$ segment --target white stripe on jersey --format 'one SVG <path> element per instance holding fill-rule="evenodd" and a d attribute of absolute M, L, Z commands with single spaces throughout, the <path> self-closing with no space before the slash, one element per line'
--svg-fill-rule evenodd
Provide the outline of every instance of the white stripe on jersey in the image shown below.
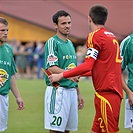
<path fill-rule="evenodd" d="M 53 41 L 54 43 L 54 39 L 52 38 L 48 40 L 48 49 L 49 55 L 53 55 L 54 57 L 53 43 L 54 45 Z M 55 64 L 53 63 L 55 62 L 49 61 L 46 62 L 50 64 L 50 66 Z"/>
<path fill-rule="evenodd" d="M 123 59 L 123 54 L 125 53 L 122 53 L 124 45 L 126 45 L 125 48 L 126 49 L 128 43 L 130 42 L 131 38 L 132 37 L 128 36 L 121 42 L 120 47 L 120 54 Z M 125 41 L 126 41 L 128 40 L 128 42 L 126 44 Z M 124 49 L 124 51 L 125 51 L 125 50 Z"/>
<path fill-rule="evenodd" d="M 48 45 L 49 55 L 54 54 L 53 51 L 53 41 L 54 41 L 52 37 L 49 41 L 48 39 Z"/>

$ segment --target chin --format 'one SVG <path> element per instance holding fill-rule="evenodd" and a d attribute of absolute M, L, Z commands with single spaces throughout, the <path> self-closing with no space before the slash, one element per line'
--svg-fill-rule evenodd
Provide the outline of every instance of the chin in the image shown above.
<path fill-rule="evenodd" d="M 1 41 L 6 42 L 7 40 L 7 38 L 5 38 Z"/>
<path fill-rule="evenodd" d="M 6 40 L 3 40 L 0 42 L 5 43 L 6 43 Z"/>
<path fill-rule="evenodd" d="M 66 35 L 69 35 L 70 33 L 71 32 L 67 32 Z"/>
<path fill-rule="evenodd" d="M 68 36 L 70 34 L 63 34 L 64 36 Z"/>

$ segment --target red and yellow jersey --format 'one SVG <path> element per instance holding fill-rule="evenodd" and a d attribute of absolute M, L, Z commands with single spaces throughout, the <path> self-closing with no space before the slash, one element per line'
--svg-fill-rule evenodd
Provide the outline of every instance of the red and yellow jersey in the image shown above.
<path fill-rule="evenodd" d="M 121 62 L 122 60 L 120 56 L 119 48 L 119 44 L 116 38 L 113 33 L 109 32 L 105 29 L 103 28 L 101 28 L 89 34 L 86 45 L 87 45 L 87 48 L 91 48 L 96 50 L 98 51 L 98 55 L 93 67 L 92 71 L 92 75 L 94 86 L 97 92 L 108 91 L 114 91 L 118 93 L 122 98 L 123 96 L 122 92 L 121 73 Z M 89 58 L 89 55 L 86 55 L 86 58 Z"/>
<path fill-rule="evenodd" d="M 70 77 L 80 75 L 86 75 L 84 74 L 90 71 L 92 72 L 92 76 L 94 87 L 97 92 L 106 92 L 110 91 L 115 92 L 118 94 L 123 98 L 122 88 L 121 73 L 121 62 L 122 60 L 120 56 L 119 48 L 119 44 L 117 39 L 114 35 L 113 33 L 109 32 L 104 28 L 100 28 L 95 31 L 90 33 L 88 36 L 86 43 L 87 49 L 88 49 L 86 55 L 84 63 L 75 68 L 70 71 L 65 72 L 63 73 L 63 77 Z"/>

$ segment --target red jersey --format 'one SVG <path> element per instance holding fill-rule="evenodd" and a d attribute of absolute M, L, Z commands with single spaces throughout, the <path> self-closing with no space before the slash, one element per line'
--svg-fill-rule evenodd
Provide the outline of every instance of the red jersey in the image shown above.
<path fill-rule="evenodd" d="M 76 68 L 72 69 L 69 73 L 69 70 L 67 73 L 67 71 L 63 73 L 63 77 L 70 77 L 78 75 L 81 75 L 89 71 L 92 71 L 92 78 L 95 90 L 97 91 L 95 92 L 114 92 L 119 94 L 122 99 L 123 97 L 122 85 L 121 74 L 121 62 L 122 60 L 120 56 L 119 48 L 119 44 L 117 39 L 114 35 L 113 33 L 109 32 L 104 28 L 100 28 L 95 31 L 90 33 L 87 39 L 86 45 L 88 49 L 86 56 L 85 62 Z"/>

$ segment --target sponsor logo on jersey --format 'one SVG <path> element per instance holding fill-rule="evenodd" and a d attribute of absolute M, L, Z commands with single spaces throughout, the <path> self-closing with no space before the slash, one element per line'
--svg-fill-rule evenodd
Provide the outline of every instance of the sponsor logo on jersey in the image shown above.
<path fill-rule="evenodd" d="M 66 59 L 76 59 L 76 56 L 74 55 L 65 55 L 64 57 L 63 55 L 63 60 Z"/>
<path fill-rule="evenodd" d="M 55 62 L 58 60 L 57 56 L 56 56 L 52 54 L 50 54 L 47 59 L 47 61 L 48 63 Z"/>
<path fill-rule="evenodd" d="M 7 73 L 4 69 L 0 69 L 0 79 L 1 77 L 4 84 L 8 79 L 9 75 Z"/>
<path fill-rule="evenodd" d="M 77 66 L 73 63 L 72 63 L 67 66 L 69 67 L 66 67 L 66 70 L 69 70 L 75 68 Z"/>
<path fill-rule="evenodd" d="M 5 65 L 11 66 L 11 63 L 7 61 L 1 60 L 0 59 L 0 64 Z"/>

